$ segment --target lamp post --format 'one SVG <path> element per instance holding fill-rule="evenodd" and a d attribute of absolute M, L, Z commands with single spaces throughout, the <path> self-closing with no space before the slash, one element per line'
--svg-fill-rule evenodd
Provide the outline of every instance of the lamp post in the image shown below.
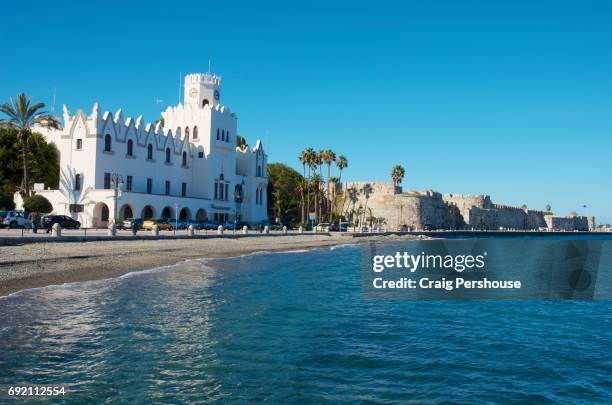
<path fill-rule="evenodd" d="M 175 234 L 178 227 L 178 208 L 181 206 L 177 203 L 174 204 L 175 208 Z"/>
<path fill-rule="evenodd" d="M 117 173 L 113 173 L 111 176 L 111 181 L 113 188 L 114 192 L 113 196 L 114 202 L 114 217 L 113 219 L 115 223 L 117 222 L 118 206 L 118 200 L 121 196 L 121 188 L 123 184 L 123 176 Z"/>

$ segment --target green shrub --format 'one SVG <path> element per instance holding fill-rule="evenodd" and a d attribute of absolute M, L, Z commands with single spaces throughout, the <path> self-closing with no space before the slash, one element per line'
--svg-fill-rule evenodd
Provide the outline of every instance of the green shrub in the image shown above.
<path fill-rule="evenodd" d="M 13 210 L 15 207 L 14 200 L 13 202 L 13 197 L 10 193 L 6 192 L 3 191 L 5 190 L 1 190 L 0 193 L 0 210 Z"/>
<path fill-rule="evenodd" d="M 50 213 L 53 209 L 52 205 L 44 196 L 40 195 L 34 195 L 24 201 L 24 211 L 29 212 L 36 212 L 45 214 Z"/>

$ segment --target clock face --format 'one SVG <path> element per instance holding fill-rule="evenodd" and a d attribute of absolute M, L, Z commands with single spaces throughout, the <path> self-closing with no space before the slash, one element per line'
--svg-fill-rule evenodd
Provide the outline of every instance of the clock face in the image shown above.
<path fill-rule="evenodd" d="M 220 96 L 220 94 L 218 90 L 215 90 L 214 95 L 215 100 L 219 100 Z"/>
<path fill-rule="evenodd" d="M 189 93 L 191 98 L 195 98 L 197 94 L 197 90 L 194 88 L 192 88 Z"/>

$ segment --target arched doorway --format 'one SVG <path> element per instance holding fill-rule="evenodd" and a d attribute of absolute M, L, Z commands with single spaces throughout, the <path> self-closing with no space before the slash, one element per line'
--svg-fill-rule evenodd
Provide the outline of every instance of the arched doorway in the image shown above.
<path fill-rule="evenodd" d="M 182 208 L 179 214 L 179 220 L 181 221 L 185 221 L 191 219 L 191 214 L 190 210 L 186 207 Z"/>
<path fill-rule="evenodd" d="M 108 226 L 109 216 L 109 207 L 105 203 L 99 202 L 94 206 L 93 227 L 104 227 Z"/>
<path fill-rule="evenodd" d="M 142 211 L 142 215 L 141 215 L 143 219 L 150 219 L 154 218 L 155 212 L 153 207 L 149 205 L 146 205 L 143 209 Z"/>
<path fill-rule="evenodd" d="M 162 212 L 161 217 L 165 219 L 172 219 L 173 217 L 173 210 L 171 207 L 167 206 L 162 210 Z"/>
<path fill-rule="evenodd" d="M 200 208 L 196 213 L 196 219 L 195 217 L 196 222 L 203 222 L 207 220 L 207 214 L 205 210 L 206 209 Z"/>
<path fill-rule="evenodd" d="M 127 204 L 124 204 L 121 208 L 119 212 L 119 218 L 123 220 L 128 219 L 134 218 L 134 212 L 131 206 Z"/>

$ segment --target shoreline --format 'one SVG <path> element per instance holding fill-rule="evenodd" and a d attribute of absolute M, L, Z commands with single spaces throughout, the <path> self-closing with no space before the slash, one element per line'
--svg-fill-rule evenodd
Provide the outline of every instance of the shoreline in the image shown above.
<path fill-rule="evenodd" d="M 55 243 L 53 242 L 6 246 L 0 246 L 0 298 L 22 290 L 69 283 L 88 281 L 118 277 L 131 272 L 171 265 L 188 259 L 233 257 L 258 252 L 279 252 L 351 244 L 359 244 L 374 240 L 417 240 L 423 238 L 408 235 L 402 236 L 374 236 L 355 238 L 349 238 L 336 235 L 307 235 L 303 236 L 259 236 L 255 238 L 222 238 L 159 240 L 100 241 Z"/>

